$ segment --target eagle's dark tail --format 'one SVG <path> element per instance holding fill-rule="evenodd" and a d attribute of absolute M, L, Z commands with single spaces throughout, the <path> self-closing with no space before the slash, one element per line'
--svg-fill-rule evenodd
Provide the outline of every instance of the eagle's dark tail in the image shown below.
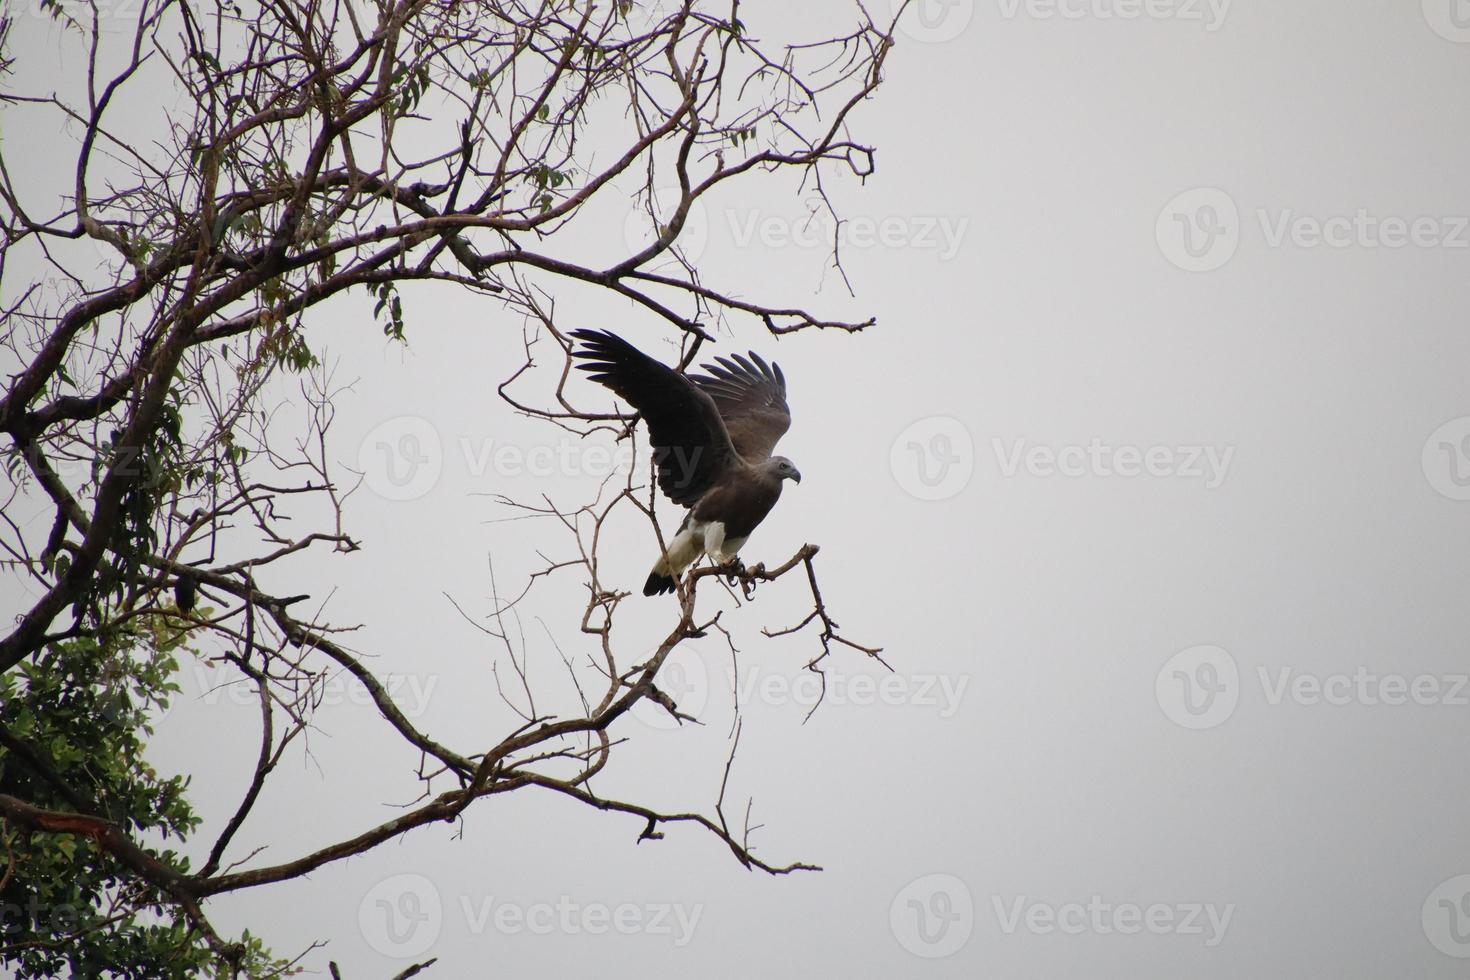
<path fill-rule="evenodd" d="M 683 565 L 676 568 L 671 565 L 670 557 L 667 553 L 655 563 L 645 583 L 643 593 L 646 597 L 663 594 L 673 594 L 676 590 L 676 578 Z M 677 547 L 681 544 L 689 545 L 683 534 L 689 527 L 692 517 L 692 510 L 686 513 L 670 546 L 681 553 L 686 549 Z M 689 558 L 683 559 L 686 564 Z"/>
<path fill-rule="evenodd" d="M 643 595 L 650 596 L 675 592 L 676 588 L 675 578 L 660 574 L 656 571 L 650 574 L 644 586 Z"/>

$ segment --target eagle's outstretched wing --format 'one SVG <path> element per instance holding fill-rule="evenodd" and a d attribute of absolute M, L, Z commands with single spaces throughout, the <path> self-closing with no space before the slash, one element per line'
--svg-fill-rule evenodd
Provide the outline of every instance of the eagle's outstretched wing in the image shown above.
<path fill-rule="evenodd" d="M 611 389 L 636 409 L 647 424 L 661 489 L 673 502 L 690 507 L 733 465 L 739 465 L 729 432 L 713 397 L 681 373 L 644 354 L 618 336 L 606 331 L 582 329 L 571 332 L 585 347 L 573 351 L 573 356 L 584 360 L 578 367 L 589 372 L 591 379 Z"/>
<path fill-rule="evenodd" d="M 751 351 L 747 356 L 735 355 L 731 358 L 717 357 L 715 362 L 701 365 L 708 375 L 692 377 L 696 385 L 712 397 L 723 420 L 734 450 L 747 462 L 758 463 L 768 458 L 779 440 L 790 427 L 791 418 L 786 399 L 785 379 L 778 365 L 768 363 Z"/>

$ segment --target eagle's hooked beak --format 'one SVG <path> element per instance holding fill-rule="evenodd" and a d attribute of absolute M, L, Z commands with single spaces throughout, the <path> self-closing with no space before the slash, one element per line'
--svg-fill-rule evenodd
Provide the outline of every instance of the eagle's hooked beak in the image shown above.
<path fill-rule="evenodd" d="M 795 482 L 799 484 L 801 481 L 801 475 L 799 471 L 792 467 L 792 474 L 791 479 Z"/>

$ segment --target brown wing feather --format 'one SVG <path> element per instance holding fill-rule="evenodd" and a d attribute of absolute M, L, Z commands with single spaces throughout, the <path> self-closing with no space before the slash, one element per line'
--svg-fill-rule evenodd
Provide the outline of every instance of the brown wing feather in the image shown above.
<path fill-rule="evenodd" d="M 735 464 L 735 451 L 715 400 L 683 374 L 651 358 L 611 332 L 582 329 L 571 332 L 585 347 L 573 351 L 573 356 L 585 361 L 577 366 L 590 373 L 591 379 L 614 391 L 639 412 L 647 426 L 657 468 L 659 486 L 670 499 L 687 507 L 693 504 Z"/>
<path fill-rule="evenodd" d="M 756 463 L 769 458 L 778 441 L 790 427 L 791 419 L 786 399 L 785 379 L 778 365 L 768 363 L 751 351 L 748 356 L 734 355 L 730 358 L 718 357 L 715 362 L 701 365 L 708 375 L 692 377 L 695 384 L 712 398 L 721 416 L 735 451 L 747 462 Z"/>

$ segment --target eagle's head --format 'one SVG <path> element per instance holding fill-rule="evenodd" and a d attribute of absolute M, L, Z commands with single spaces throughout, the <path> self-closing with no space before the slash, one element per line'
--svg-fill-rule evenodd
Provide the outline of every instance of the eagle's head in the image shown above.
<path fill-rule="evenodd" d="M 801 483 L 801 473 L 789 459 L 783 456 L 773 456 L 767 462 L 768 469 L 779 479 L 789 479 Z"/>

